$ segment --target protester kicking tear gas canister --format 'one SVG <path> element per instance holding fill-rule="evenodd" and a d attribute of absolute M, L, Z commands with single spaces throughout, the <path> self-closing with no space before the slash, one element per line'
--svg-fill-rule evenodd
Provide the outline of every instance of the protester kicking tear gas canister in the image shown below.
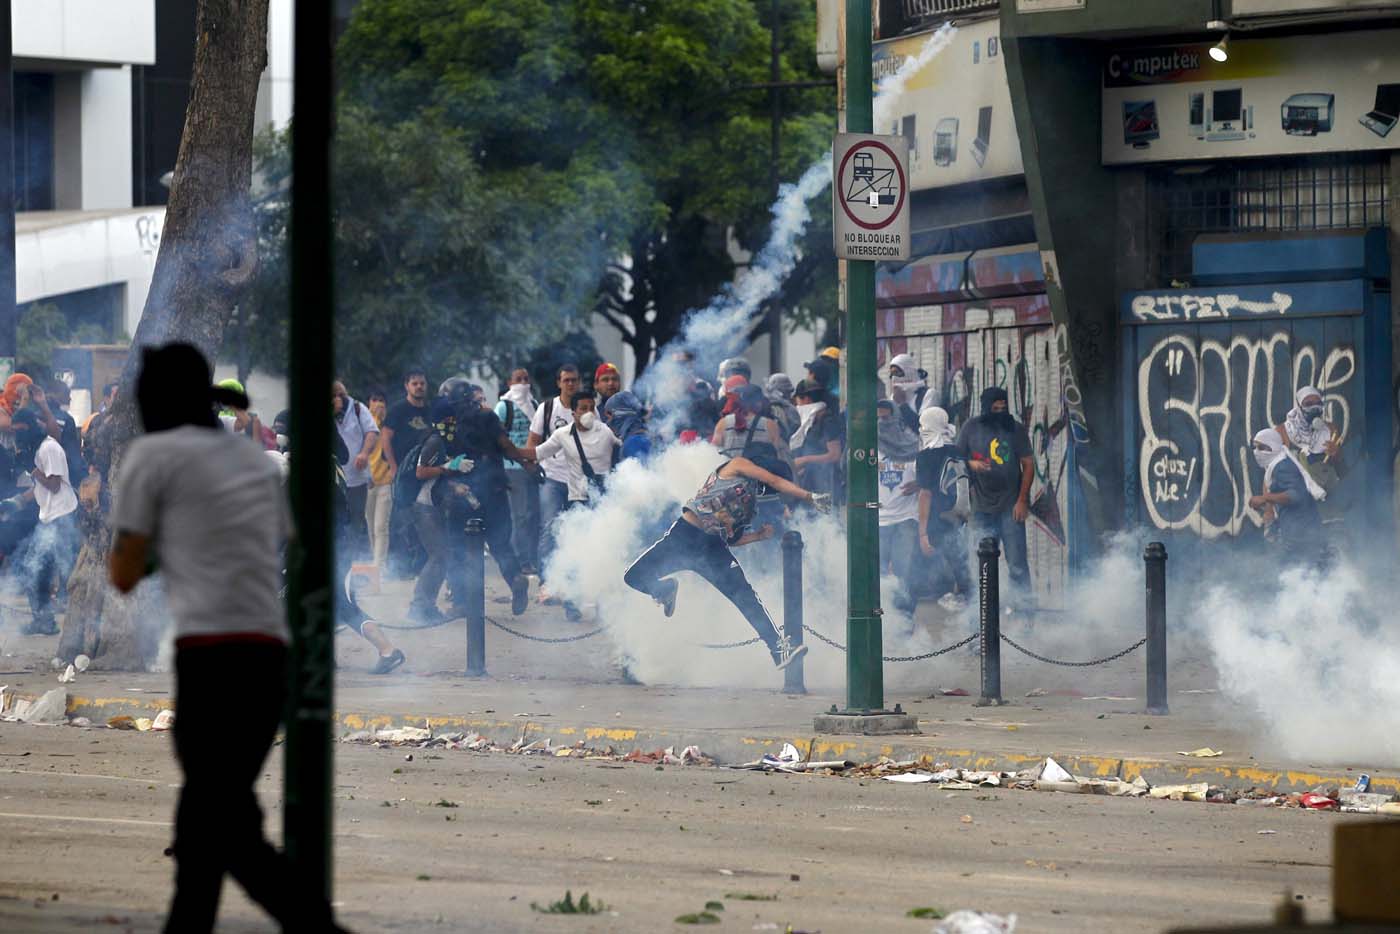
<path fill-rule="evenodd" d="M 775 459 L 735 457 L 718 467 L 684 506 L 681 513 L 664 536 L 639 557 L 624 574 L 625 584 L 657 600 L 668 618 L 673 614 L 679 584 L 669 576 L 689 569 L 709 582 L 733 603 L 769 649 L 776 667 L 782 669 L 806 652 L 806 645 L 792 647 L 786 638 L 780 636 L 730 548 L 770 538 L 773 531 L 771 525 L 749 532 L 760 495 L 769 490 L 810 503 L 823 512 L 831 509 L 831 495 L 811 493 L 782 476 L 788 467 Z"/>

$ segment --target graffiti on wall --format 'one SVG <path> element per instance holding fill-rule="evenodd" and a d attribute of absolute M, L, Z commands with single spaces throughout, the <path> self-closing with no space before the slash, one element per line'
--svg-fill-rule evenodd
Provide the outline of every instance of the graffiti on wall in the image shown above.
<path fill-rule="evenodd" d="M 1323 325 L 1292 324 L 1271 329 L 1190 328 L 1161 335 L 1151 329 L 1141 335 L 1137 375 L 1137 414 L 1140 439 L 1136 477 L 1139 501 L 1150 524 L 1162 530 L 1190 530 L 1206 539 L 1237 535 L 1263 520 L 1247 503 L 1259 491 L 1263 475 L 1254 464 L 1249 444 L 1256 431 L 1282 423 L 1298 387 L 1311 384 L 1321 391 L 1327 407 L 1326 418 L 1348 438 L 1358 404 L 1357 359 L 1349 328 L 1332 332 L 1330 341 Z"/>
<path fill-rule="evenodd" d="M 1067 567 L 1066 524 L 1068 501 L 1069 441 L 1076 431 L 1065 388 L 1072 385 L 1062 349 L 1063 341 L 1049 321 L 1048 308 L 1038 301 L 1011 303 L 1014 307 L 988 309 L 957 305 L 902 309 L 901 320 L 886 322 L 878 353 L 881 362 L 902 351 L 911 354 L 928 375 L 929 391 L 959 428 L 977 413 L 977 403 L 983 389 L 997 387 L 1007 390 L 1013 412 L 1026 427 L 1032 443 L 1036 471 L 1031 491 L 1031 519 L 1027 526 L 1028 560 L 1039 605 L 1050 607 L 1062 604 Z"/>

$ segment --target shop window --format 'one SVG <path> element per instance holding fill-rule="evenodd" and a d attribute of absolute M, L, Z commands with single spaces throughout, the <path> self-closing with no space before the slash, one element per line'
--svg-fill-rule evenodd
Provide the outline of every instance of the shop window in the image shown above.
<path fill-rule="evenodd" d="M 1154 168 L 1149 174 L 1149 225 L 1159 238 L 1154 279 L 1158 287 L 1169 287 L 1173 280 L 1190 280 L 1192 247 L 1197 236 L 1206 233 L 1295 231 L 1369 228 L 1388 224 L 1388 189 L 1387 156 L 1348 153 L 1287 160 L 1240 160 L 1235 162 Z"/>
<path fill-rule="evenodd" d="M 14 155 L 15 211 L 53 210 L 54 205 L 53 182 L 54 140 L 54 75 L 22 72 L 13 75 L 14 111 Z"/>

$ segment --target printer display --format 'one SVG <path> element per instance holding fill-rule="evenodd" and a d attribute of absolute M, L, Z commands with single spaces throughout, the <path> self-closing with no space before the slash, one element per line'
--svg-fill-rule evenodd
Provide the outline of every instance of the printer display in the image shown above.
<path fill-rule="evenodd" d="M 1334 93 L 1297 93 L 1285 100 L 1281 106 L 1282 131 L 1290 135 L 1311 136 L 1332 131 L 1334 116 Z"/>

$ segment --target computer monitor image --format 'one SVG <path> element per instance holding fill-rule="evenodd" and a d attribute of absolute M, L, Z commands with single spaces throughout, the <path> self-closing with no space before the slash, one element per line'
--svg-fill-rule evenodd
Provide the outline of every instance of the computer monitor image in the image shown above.
<path fill-rule="evenodd" d="M 957 141 L 959 126 L 959 120 L 955 117 L 946 117 L 939 120 L 934 129 L 933 161 L 936 166 L 947 166 L 952 164 L 956 161 L 957 153 Z"/>
<path fill-rule="evenodd" d="M 1213 112 L 1213 119 L 1217 124 L 1241 120 L 1243 99 L 1242 89 L 1235 88 L 1215 91 L 1212 96 Z"/>
<path fill-rule="evenodd" d="M 979 107 L 978 120 L 978 128 L 977 135 L 971 145 L 972 154 L 979 167 L 983 166 L 988 152 L 992 117 L 992 106 Z"/>
<path fill-rule="evenodd" d="M 1210 105 L 1207 111 L 1205 121 L 1205 138 L 1209 141 L 1234 141 L 1246 139 L 1252 123 L 1251 116 L 1252 109 L 1245 104 L 1242 87 L 1215 89 L 1210 94 Z"/>
<path fill-rule="evenodd" d="M 1124 101 L 1122 105 L 1124 144 L 1144 149 L 1150 141 L 1157 140 L 1160 134 L 1155 99 L 1146 101 Z"/>

